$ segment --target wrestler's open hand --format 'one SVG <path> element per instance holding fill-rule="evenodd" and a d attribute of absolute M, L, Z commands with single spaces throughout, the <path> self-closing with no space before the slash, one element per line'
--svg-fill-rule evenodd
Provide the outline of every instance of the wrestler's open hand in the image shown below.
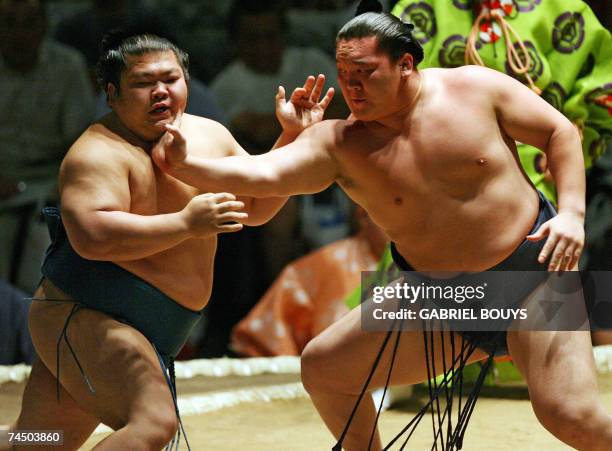
<path fill-rule="evenodd" d="M 179 167 L 183 163 L 187 156 L 186 140 L 180 129 L 180 117 L 171 124 L 165 124 L 166 131 L 154 146 L 151 154 L 154 161 L 163 171 L 167 171 L 172 168 Z"/>
<path fill-rule="evenodd" d="M 324 113 L 334 95 L 334 89 L 329 87 L 323 99 L 319 100 L 323 90 L 325 81 L 325 75 L 319 74 L 315 81 L 314 75 L 307 78 L 303 87 L 296 88 L 293 92 L 289 101 L 286 101 L 284 87 L 279 86 L 278 92 L 276 96 L 276 115 L 284 131 L 298 134 L 308 127 L 323 120 Z"/>
<path fill-rule="evenodd" d="M 548 268 L 549 271 L 564 271 L 573 269 L 578 262 L 584 246 L 585 233 L 583 223 L 579 216 L 569 212 L 560 213 L 555 217 L 546 222 L 533 234 L 526 236 L 528 240 L 536 242 L 548 237 L 538 258 L 539 263 L 543 263 L 550 257 Z"/>
<path fill-rule="evenodd" d="M 237 201 L 235 195 L 228 193 L 208 193 L 193 197 L 181 212 L 188 228 L 195 236 L 201 237 L 213 235 L 218 233 L 233 232 L 241 230 L 243 226 L 241 222 L 248 218 L 248 214 L 242 210 L 246 207 L 243 202 Z"/>

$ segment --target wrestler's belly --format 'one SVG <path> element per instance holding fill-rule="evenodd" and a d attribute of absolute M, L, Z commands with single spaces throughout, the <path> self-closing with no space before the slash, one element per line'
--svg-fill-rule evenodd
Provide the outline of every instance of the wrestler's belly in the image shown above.
<path fill-rule="evenodd" d="M 457 206 L 455 202 L 446 202 L 438 197 L 432 212 L 423 212 L 424 221 L 407 221 L 404 225 L 387 231 L 388 236 L 394 241 L 400 253 L 416 270 L 458 271 L 481 271 L 492 267 L 504 260 L 522 243 L 531 230 L 537 217 L 539 201 L 535 192 L 531 189 L 524 196 L 501 200 L 495 197 L 479 199 L 474 202 Z M 412 211 L 412 217 L 418 216 L 418 212 Z"/>
<path fill-rule="evenodd" d="M 141 260 L 121 262 L 113 262 L 148 282 L 170 297 L 178 303 L 191 310 L 199 311 L 208 303 L 212 289 L 214 257 L 216 250 L 216 237 L 202 240 L 189 240 L 176 247 Z"/>

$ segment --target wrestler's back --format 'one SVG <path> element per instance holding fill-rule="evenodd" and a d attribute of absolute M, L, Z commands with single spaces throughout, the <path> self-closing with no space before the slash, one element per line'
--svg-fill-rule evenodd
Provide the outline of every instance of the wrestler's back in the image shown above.
<path fill-rule="evenodd" d="M 144 258 L 126 261 L 113 261 L 118 265 L 147 281 L 184 306 L 193 310 L 201 310 L 209 300 L 212 287 L 214 257 L 216 252 L 217 240 L 216 235 L 204 238 L 190 238 L 169 249 Z M 129 172 L 129 183 L 130 197 L 129 212 L 145 216 L 177 212 L 183 209 L 195 195 L 200 194 L 198 190 L 162 172 L 143 149 L 129 143 L 102 124 L 93 124 L 80 139 L 80 147 L 100 143 L 109 144 L 113 151 L 108 154 L 119 165 L 124 165 Z M 227 156 L 229 152 L 217 137 L 218 125 L 199 117 L 183 115 L 182 128 L 187 137 L 189 152 L 196 152 L 211 158 Z M 61 175 L 60 188 L 65 188 Z M 111 179 L 105 183 L 113 183 Z"/>
<path fill-rule="evenodd" d="M 424 70 L 426 82 L 421 100 L 406 119 L 401 133 L 374 123 L 355 122 L 347 124 L 344 145 L 335 152 L 341 171 L 339 182 L 353 199 L 366 208 L 375 222 L 382 227 L 401 253 L 416 269 L 443 270 L 484 270 L 502 261 L 522 242 L 534 223 L 538 209 L 538 197 L 519 165 L 514 143 L 501 131 L 491 102 L 475 90 L 457 89 L 451 70 Z"/>

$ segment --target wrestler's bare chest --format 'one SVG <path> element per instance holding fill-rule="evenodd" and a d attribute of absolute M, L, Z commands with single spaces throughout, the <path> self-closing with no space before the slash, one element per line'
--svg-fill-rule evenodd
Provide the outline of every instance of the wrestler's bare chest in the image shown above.
<path fill-rule="evenodd" d="M 142 158 L 138 163 L 130 166 L 130 178 L 131 212 L 137 214 L 149 215 L 173 213 L 182 210 L 187 204 L 191 198 L 197 194 L 197 190 L 162 172 L 153 162 L 150 158 Z"/>
<path fill-rule="evenodd" d="M 499 235 L 509 218 L 501 215 L 516 211 L 532 190 L 521 171 L 512 148 L 514 144 L 505 138 L 494 117 L 482 117 L 478 125 L 452 112 L 411 122 L 406 130 L 385 135 L 379 130 L 374 131 L 375 137 L 370 139 L 364 134 L 337 154 L 341 175 L 338 182 L 353 199 L 367 210 L 374 221 L 385 230 L 391 240 L 406 244 L 419 255 L 433 254 L 443 241 L 451 254 L 467 249 L 472 243 L 475 250 L 480 246 L 480 240 Z M 507 241 L 514 242 L 516 233 L 510 230 Z M 506 246 L 501 236 L 499 248 Z"/>
<path fill-rule="evenodd" d="M 143 152 L 139 152 L 132 161 L 129 168 L 130 176 L 131 213 L 151 215 L 173 213 L 182 210 L 194 196 L 199 194 L 198 190 L 161 171 L 155 164 L 149 155 Z M 220 158 L 227 155 L 214 140 L 204 136 L 197 136 L 192 138 L 188 146 L 188 152 L 204 156 L 208 158 Z"/>
<path fill-rule="evenodd" d="M 336 154 L 340 167 L 341 176 L 339 182 L 351 196 L 363 203 L 377 205 L 386 210 L 404 206 L 412 206 L 410 211 L 419 211 L 416 206 L 446 198 L 458 200 L 467 200 L 476 195 L 480 186 L 485 182 L 508 171 L 517 171 L 516 162 L 512 152 L 494 123 L 495 130 L 483 129 L 465 130 L 467 124 L 447 118 L 443 119 L 438 118 L 428 123 L 421 121 L 415 123 L 404 133 L 390 132 L 386 134 L 378 130 L 371 134 L 361 130 L 359 135 Z"/>

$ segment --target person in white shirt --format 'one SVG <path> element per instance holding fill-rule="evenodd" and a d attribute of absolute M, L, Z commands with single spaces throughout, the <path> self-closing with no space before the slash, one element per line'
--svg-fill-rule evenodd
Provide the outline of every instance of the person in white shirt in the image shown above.
<path fill-rule="evenodd" d="M 262 2 L 250 0 L 248 1 L 235 1 L 229 11 L 227 27 L 230 38 L 236 42 L 237 58 L 217 75 L 211 86 L 225 111 L 229 122 L 229 128 L 243 145 L 247 146 L 251 152 L 256 151 L 262 152 L 270 148 L 280 131 L 274 113 L 274 108 L 262 101 L 262 96 L 274 95 L 279 84 L 285 86 L 299 86 L 310 73 L 320 73 L 325 75 L 328 85 L 337 88 L 335 62 L 321 50 L 311 47 L 305 48 L 287 47 L 285 37 L 288 26 L 286 11 L 278 1 Z M 334 111 L 328 110 L 327 117 L 334 117 Z M 339 100 L 335 98 L 330 106 L 333 110 L 334 106 Z"/>
<path fill-rule="evenodd" d="M 0 75 L 2 90 L 0 98 L 0 139 L 3 143 L 0 155 L 0 175 L 30 179 L 46 175 L 55 177 L 63 156 L 71 143 L 93 120 L 94 106 L 94 95 L 84 60 L 78 52 L 45 37 L 47 20 L 45 3 L 37 0 L 25 1 L 8 0 L 0 3 Z"/>

